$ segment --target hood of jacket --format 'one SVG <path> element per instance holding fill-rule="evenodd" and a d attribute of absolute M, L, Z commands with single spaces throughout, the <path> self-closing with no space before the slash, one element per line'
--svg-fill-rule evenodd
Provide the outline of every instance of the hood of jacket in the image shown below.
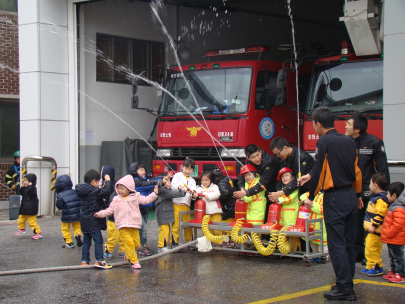
<path fill-rule="evenodd" d="M 405 191 L 403 191 L 401 195 L 398 198 L 398 199 L 391 204 L 390 207 L 396 207 L 401 206 L 405 207 Z"/>
<path fill-rule="evenodd" d="M 379 199 L 381 199 L 388 203 L 389 205 L 389 202 L 387 198 L 387 193 L 386 191 L 382 191 L 384 192 L 374 193 L 370 196 L 370 201 L 371 199 L 374 203 L 375 202 Z M 402 196 L 401 194 L 400 198 Z"/>
<path fill-rule="evenodd" d="M 115 169 L 114 167 L 109 165 L 106 165 L 101 168 L 101 174 L 100 174 L 102 179 L 105 180 L 105 175 L 109 175 L 110 178 L 113 182 L 115 179 Z"/>
<path fill-rule="evenodd" d="M 90 193 L 96 190 L 97 188 L 94 187 L 90 184 L 84 183 L 82 184 L 77 184 L 75 187 L 76 194 L 80 197 L 85 197 Z"/>
<path fill-rule="evenodd" d="M 33 187 L 34 186 L 36 185 L 37 178 L 35 174 L 28 174 L 23 178 L 27 178 L 29 181 L 30 183 L 31 181 Z"/>
<path fill-rule="evenodd" d="M 118 191 L 117 186 L 119 185 L 123 185 L 132 192 L 135 192 L 135 184 L 134 179 L 131 175 L 127 175 L 125 176 L 119 180 L 117 182 L 115 186 L 115 190 L 118 194 Z"/>
<path fill-rule="evenodd" d="M 130 164 L 128 172 L 133 178 L 137 178 L 142 179 L 142 177 L 137 174 L 137 169 L 138 165 L 143 164 L 140 162 L 135 162 L 131 164 Z M 145 173 L 146 173 L 145 177 L 147 176 L 147 172 L 145 167 Z"/>
<path fill-rule="evenodd" d="M 64 190 L 71 190 L 73 186 L 71 179 L 69 175 L 64 174 L 64 175 L 59 176 L 56 180 L 54 187 L 55 191 L 58 193 Z"/>

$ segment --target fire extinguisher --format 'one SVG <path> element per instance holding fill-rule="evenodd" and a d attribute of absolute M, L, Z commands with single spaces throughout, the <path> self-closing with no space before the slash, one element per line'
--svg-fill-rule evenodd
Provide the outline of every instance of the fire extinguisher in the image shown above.
<path fill-rule="evenodd" d="M 244 201 L 240 200 L 236 200 L 235 205 L 235 219 L 233 222 L 229 223 L 229 226 L 235 226 L 235 225 L 239 218 L 240 219 L 242 220 L 242 224 L 241 227 L 252 228 L 253 228 L 253 225 L 252 224 L 247 222 L 246 219 L 246 213 L 247 211 L 246 204 Z"/>
<path fill-rule="evenodd" d="M 297 220 L 295 225 L 288 229 L 288 231 L 297 232 L 306 232 L 305 226 L 306 222 L 306 220 L 310 218 L 310 214 L 311 212 L 304 204 L 300 206 L 297 218 Z M 310 228 L 310 231 L 314 229 L 312 228 Z"/>
<path fill-rule="evenodd" d="M 268 230 L 272 226 L 275 224 L 277 225 L 274 227 L 272 227 L 276 230 L 280 230 L 283 226 L 279 225 L 281 214 L 281 205 L 276 203 L 274 203 L 269 206 L 268 216 L 268 220 L 266 224 L 262 224 L 260 227 L 260 229 L 264 229 Z"/>
<path fill-rule="evenodd" d="M 189 223 L 192 223 L 201 224 L 203 219 L 206 214 L 206 204 L 204 200 L 200 199 L 198 200 L 197 200 L 195 204 L 195 208 L 194 219 L 189 221 Z M 212 224 L 211 220 L 208 224 Z"/>

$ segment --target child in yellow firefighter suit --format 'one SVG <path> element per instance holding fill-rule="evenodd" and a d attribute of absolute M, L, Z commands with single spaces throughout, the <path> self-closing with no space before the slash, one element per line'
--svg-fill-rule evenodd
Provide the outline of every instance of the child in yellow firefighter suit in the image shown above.
<path fill-rule="evenodd" d="M 285 195 L 280 196 L 277 203 L 282 205 L 280 219 L 280 225 L 285 226 L 292 226 L 296 224 L 297 217 L 299 210 L 298 189 L 287 196 Z M 291 181 L 293 177 L 293 173 L 291 169 L 286 166 L 279 171 L 277 179 L 282 182 L 284 187 L 288 185 Z"/>
<path fill-rule="evenodd" d="M 319 219 L 324 218 L 323 211 L 323 206 L 324 192 L 320 191 L 315 197 L 313 201 L 312 207 L 309 208 L 311 211 L 309 219 Z M 321 248 L 320 239 L 310 240 L 310 247 L 314 253 L 321 253 Z M 323 221 L 323 239 L 324 253 L 328 253 L 327 240 L 327 236 L 325 224 L 325 221 Z M 320 230 L 320 222 L 310 223 L 310 228 L 313 228 L 315 230 Z M 308 192 L 300 196 L 300 201 L 305 201 L 309 196 L 309 192 Z M 319 263 L 323 261 L 319 258 L 314 258 L 310 260 L 315 262 L 315 261 Z M 305 238 L 302 239 L 305 240 Z"/>
<path fill-rule="evenodd" d="M 118 195 L 115 196 L 109 207 L 94 214 L 94 217 L 99 218 L 104 218 L 110 215 L 114 214 L 114 218 L 116 227 L 120 232 L 120 239 L 124 242 L 125 250 L 125 258 L 130 264 L 131 268 L 137 269 L 141 268 L 136 252 L 136 250 L 140 245 L 140 240 L 139 229 L 142 225 L 142 220 L 139 205 L 144 204 L 149 204 L 157 199 L 158 190 L 158 186 L 156 185 L 153 193 L 147 196 L 143 196 L 138 192 L 135 191 L 135 183 L 133 177 L 130 175 L 126 175 L 117 182 L 115 186 L 115 189 Z"/>
<path fill-rule="evenodd" d="M 247 204 L 246 213 L 246 220 L 253 225 L 260 225 L 264 223 L 266 204 L 267 201 L 265 196 L 265 192 L 264 190 L 258 193 L 257 193 L 252 196 L 245 196 L 241 199 Z M 251 164 L 248 164 L 241 167 L 240 174 L 238 175 L 244 175 L 245 181 L 245 189 L 249 189 L 253 187 L 259 183 L 260 177 L 257 173 L 257 169 Z"/>
<path fill-rule="evenodd" d="M 361 270 L 361 272 L 370 276 L 374 276 L 383 275 L 383 263 L 381 257 L 382 249 L 381 234 L 384 218 L 388 210 L 389 204 L 386 191 L 384 191 L 388 186 L 388 180 L 384 173 L 378 172 L 372 176 L 370 183 L 370 190 L 372 193 L 366 211 L 364 219 L 364 229 L 368 232 L 365 245 L 365 257 L 367 260 L 366 268 Z"/>

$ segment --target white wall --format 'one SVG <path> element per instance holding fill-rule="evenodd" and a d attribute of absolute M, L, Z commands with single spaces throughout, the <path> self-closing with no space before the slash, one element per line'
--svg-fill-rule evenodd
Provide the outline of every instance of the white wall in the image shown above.
<path fill-rule="evenodd" d="M 405 110 L 405 94 L 404 77 L 405 63 L 403 59 L 403 51 L 405 48 L 405 1 L 401 0 L 391 0 L 385 1 L 384 24 L 384 109 L 383 134 L 388 158 L 392 160 L 404 160 L 405 142 L 404 132 L 402 132 L 402 126 L 399 122 L 403 121 Z M 391 177 L 391 181 L 400 181 L 405 182 L 405 168 L 390 168 Z"/>

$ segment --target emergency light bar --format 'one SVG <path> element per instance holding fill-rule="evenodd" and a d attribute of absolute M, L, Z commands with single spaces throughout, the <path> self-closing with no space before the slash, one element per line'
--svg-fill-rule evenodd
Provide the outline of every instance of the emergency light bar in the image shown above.
<path fill-rule="evenodd" d="M 225 56 L 230 55 L 249 54 L 253 54 L 265 52 L 270 52 L 270 47 L 266 46 L 255 46 L 251 47 L 248 47 L 235 49 L 217 50 L 213 50 L 205 51 L 203 56 L 206 57 Z"/>

